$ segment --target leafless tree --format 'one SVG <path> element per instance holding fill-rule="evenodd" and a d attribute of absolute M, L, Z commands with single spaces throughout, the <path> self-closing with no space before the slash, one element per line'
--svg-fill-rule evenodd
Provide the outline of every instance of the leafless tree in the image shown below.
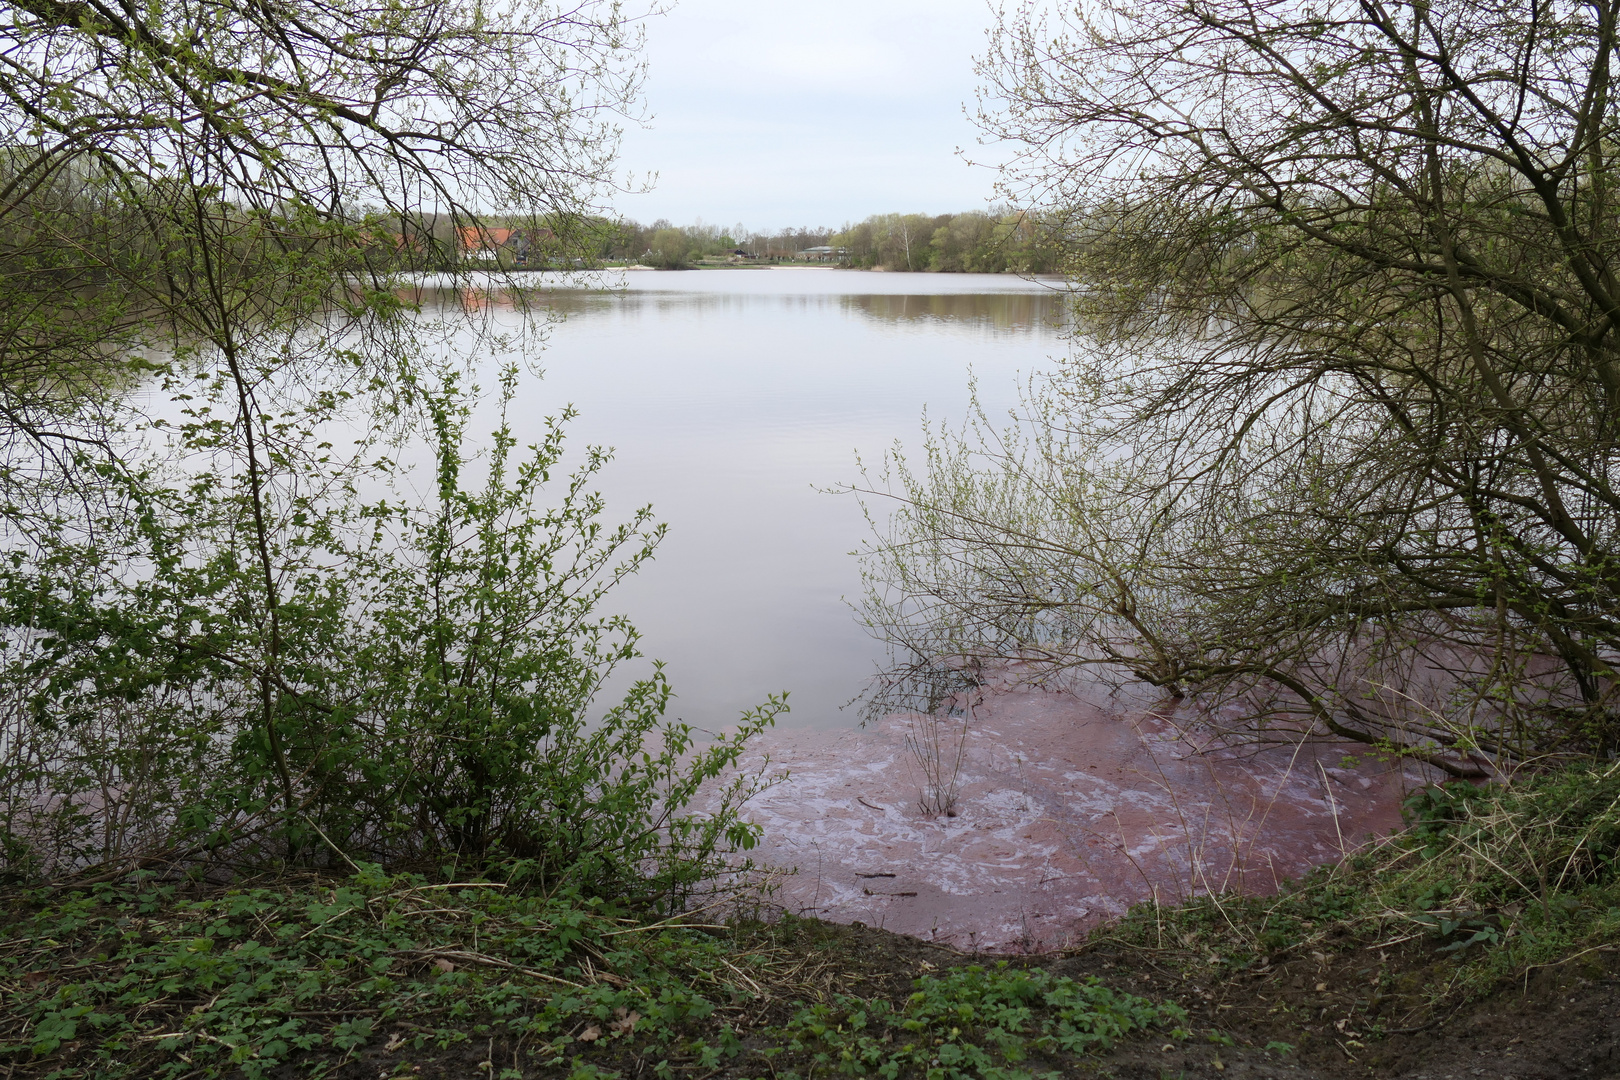
<path fill-rule="evenodd" d="M 1337 0 L 1102 0 L 1076 8 L 1026 4 L 1005 15 L 982 64 L 984 129 L 1022 147 L 1003 182 L 1022 205 L 1061 209 L 1081 333 L 1063 370 L 1035 388 L 1023 426 L 937 432 L 922 466 L 895 462 L 875 487 L 904 499 L 892 531 L 872 552 L 870 618 L 917 664 L 992 653 L 1050 669 L 1097 663 L 1173 689 L 1244 701 L 1251 734 L 1332 734 L 1419 756 L 1464 776 L 1549 754 L 1614 754 L 1620 747 L 1614 666 L 1620 647 L 1620 513 L 1616 450 L 1620 410 L 1620 224 L 1615 201 L 1620 132 L 1612 91 L 1616 3 Z"/>

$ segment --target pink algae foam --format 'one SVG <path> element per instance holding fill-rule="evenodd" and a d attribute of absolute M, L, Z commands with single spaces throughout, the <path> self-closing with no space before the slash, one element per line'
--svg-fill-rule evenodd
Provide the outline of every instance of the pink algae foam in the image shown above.
<path fill-rule="evenodd" d="M 1409 789 L 1430 781 L 1419 769 L 1369 759 L 1366 748 L 1344 743 L 1236 747 L 1200 745 L 1189 709 L 1170 701 L 1008 687 L 985 695 L 967 715 L 954 816 L 926 813 L 918 806 L 927 776 L 906 743 L 927 720 L 897 713 L 857 730 L 771 733 L 753 748 L 791 777 L 748 803 L 745 814 L 765 829 L 755 861 L 788 871 L 773 899 L 787 910 L 841 922 L 856 921 L 968 949 L 1026 952 L 1059 948 L 1139 901 L 1157 897 L 1162 903 L 1229 888 L 1262 893 L 1399 825 L 1399 803 Z M 958 741 L 943 739 L 942 756 L 949 766 Z"/>

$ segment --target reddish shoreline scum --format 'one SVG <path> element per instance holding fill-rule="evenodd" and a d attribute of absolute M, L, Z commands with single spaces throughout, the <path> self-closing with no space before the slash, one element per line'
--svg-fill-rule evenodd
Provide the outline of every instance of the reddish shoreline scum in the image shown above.
<path fill-rule="evenodd" d="M 920 717 L 893 713 L 854 731 L 772 732 L 755 744 L 747 760 L 756 765 L 766 755 L 791 777 L 747 804 L 746 815 L 765 829 L 755 862 L 797 872 L 782 879 L 772 900 L 786 910 L 838 922 L 856 922 L 974 951 L 1037 952 L 1063 948 L 1135 903 L 1153 899 L 1165 904 L 1229 888 L 1261 894 L 1400 826 L 1400 802 L 1411 789 L 1433 781 L 1423 766 L 1377 760 L 1358 744 L 1220 748 L 1200 745 L 1192 707 L 1129 692 L 1066 692 L 1004 686 L 986 693 L 969 720 L 953 815 L 925 813 L 918 804 L 927 778 L 907 743 Z"/>

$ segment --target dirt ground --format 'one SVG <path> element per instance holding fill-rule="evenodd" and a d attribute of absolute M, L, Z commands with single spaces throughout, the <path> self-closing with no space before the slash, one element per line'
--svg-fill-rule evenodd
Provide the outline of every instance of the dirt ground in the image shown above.
<path fill-rule="evenodd" d="M 1138 1080 L 1297 1080 L 1387 1077 L 1409 1080 L 1555 1080 L 1568 1077 L 1620 1077 L 1620 967 L 1612 950 L 1597 950 L 1558 966 L 1533 972 L 1485 1000 L 1429 1015 L 1425 994 L 1448 978 L 1451 961 L 1420 942 L 1395 953 L 1360 950 L 1284 958 L 1259 969 L 1217 979 L 1184 955 L 1092 946 L 1076 953 L 1019 959 L 1076 978 L 1095 975 L 1116 989 L 1181 1004 L 1189 1013 L 1193 1037 L 1175 1042 L 1162 1034 L 1117 1045 L 1111 1052 L 1059 1070 L 1065 1075 Z M 792 944 L 819 958 L 826 991 L 904 997 L 917 975 L 957 965 L 997 960 L 861 925 L 843 926 L 803 920 Z M 561 1076 L 567 1071 L 539 1066 L 521 1044 L 497 1037 L 442 1051 L 387 1050 L 380 1040 L 331 1075 L 352 1080 L 407 1076 L 429 1079 Z M 746 1054 L 704 1076 L 708 1080 L 772 1077 L 775 1071 L 758 1055 Z M 628 1054 L 598 1063 L 628 1079 L 654 1076 L 653 1062 Z M 755 1029 L 784 1021 L 793 1003 L 765 1002 L 749 1026 Z M 747 1046 L 755 1042 L 746 1027 L 739 1032 Z"/>
<path fill-rule="evenodd" d="M 1620 983 L 1610 954 L 1592 954 L 1556 968 L 1531 972 L 1520 984 L 1502 987 L 1488 999 L 1432 1015 L 1422 1003 L 1422 988 L 1445 983 L 1448 965 L 1422 945 L 1383 960 L 1364 951 L 1287 960 L 1265 969 L 1214 982 L 1188 977 L 1170 966 L 1102 951 L 1057 962 L 1054 967 L 1068 974 L 1094 974 L 1138 993 L 1175 999 L 1189 1010 L 1197 1036 L 1169 1051 L 1162 1040 L 1132 1043 L 1098 1062 L 1099 1074 L 1122 1078 L 1304 1078 L 1397 1077 L 1412 1080 L 1550 1080 L 1554 1078 L 1620 1076 Z M 1205 1034 L 1215 1028 L 1234 1039 L 1232 1047 L 1211 1043 Z M 1290 1043 L 1291 1053 L 1266 1052 L 1273 1043 Z"/>

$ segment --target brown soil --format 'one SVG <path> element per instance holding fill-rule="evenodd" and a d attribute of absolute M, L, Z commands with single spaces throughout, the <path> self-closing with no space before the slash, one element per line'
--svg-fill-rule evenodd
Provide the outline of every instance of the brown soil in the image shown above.
<path fill-rule="evenodd" d="M 1432 1011 L 1427 1002 L 1434 988 L 1446 986 L 1453 966 L 1427 946 L 1416 945 L 1398 955 L 1351 951 L 1289 959 L 1260 970 L 1219 979 L 1201 978 L 1149 956 L 1096 951 L 1055 964 L 1067 974 L 1095 974 L 1137 994 L 1174 999 L 1188 1009 L 1196 1037 L 1167 1051 L 1165 1040 L 1138 1041 L 1097 1063 L 1100 1074 L 1122 1078 L 1300 1078 L 1401 1077 L 1416 1080 L 1467 1080 L 1474 1077 L 1527 1080 L 1620 1074 L 1620 983 L 1609 953 L 1590 954 L 1554 969 L 1543 969 L 1479 1002 Z M 1207 1038 L 1212 1030 L 1233 1038 L 1232 1046 L 1218 1045 Z M 1291 1053 L 1266 1052 L 1272 1043 L 1290 1043 Z"/>
<path fill-rule="evenodd" d="M 1095 975 L 1117 989 L 1160 1000 L 1174 1000 L 1188 1009 L 1193 1037 L 1175 1042 L 1161 1034 L 1131 1041 L 1061 1073 L 1132 1080 L 1292 1080 L 1393 1077 L 1415 1080 L 1551 1080 L 1555 1078 L 1620 1076 L 1620 965 L 1606 948 L 1536 972 L 1482 1001 L 1430 1011 L 1431 991 L 1448 983 L 1454 964 L 1430 946 L 1417 943 L 1378 954 L 1354 946 L 1338 953 L 1279 958 L 1261 969 L 1218 976 L 1191 954 L 1094 945 L 1069 954 L 1019 959 L 1076 978 Z M 858 924 L 846 926 L 802 920 L 781 943 L 803 954 L 809 974 L 802 989 L 903 999 L 917 975 L 961 964 L 996 960 Z M 378 1038 L 360 1056 L 329 1075 L 354 1080 L 402 1076 L 439 1078 L 564 1076 L 568 1069 L 542 1069 L 521 1043 L 486 1037 L 446 1050 L 386 1050 Z M 628 1078 L 653 1077 L 653 1063 L 626 1050 L 615 1057 L 592 1056 L 593 1063 Z M 702 1080 L 773 1076 L 774 1070 L 758 1055 L 745 1054 Z M 749 1030 L 783 1022 L 795 1004 L 782 997 L 764 1004 L 738 1032 L 750 1046 Z"/>

